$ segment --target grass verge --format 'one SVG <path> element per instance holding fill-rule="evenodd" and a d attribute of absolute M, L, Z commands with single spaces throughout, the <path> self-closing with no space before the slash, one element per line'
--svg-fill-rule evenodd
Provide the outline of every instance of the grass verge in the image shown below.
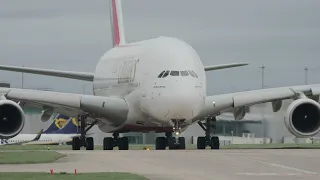
<path fill-rule="evenodd" d="M 145 177 L 130 173 L 115 172 L 95 173 L 89 173 L 69 174 L 52 174 L 52 175 L 48 173 L 32 173 L 26 172 L 28 173 L 22 172 L 13 172 L 15 173 L 9 172 L 0 172 L 0 175 L 1 179 L 10 180 L 24 179 L 41 180 L 92 180 L 143 180 L 148 180 Z"/>
<path fill-rule="evenodd" d="M 11 150 L 48 150 L 48 146 L 49 148 L 49 150 L 54 150 L 52 151 L 61 150 L 72 150 L 72 146 L 70 145 L 32 145 L 6 145 L 4 146 L 0 146 L 0 151 Z M 141 145 L 135 145 L 130 144 L 129 146 L 130 150 L 143 150 L 144 147 L 149 147 L 153 150 L 155 145 L 151 144 Z M 101 145 L 97 145 L 93 148 L 96 150 L 102 150 L 102 146 Z M 85 149 L 83 146 L 81 149 Z M 113 148 L 116 149 L 118 149 L 118 147 Z"/>
<path fill-rule="evenodd" d="M 52 151 L 26 151 L 24 152 L 0 152 L 0 164 L 28 164 L 43 163 L 47 163 L 55 161 L 61 158 L 65 157 L 65 155 Z"/>

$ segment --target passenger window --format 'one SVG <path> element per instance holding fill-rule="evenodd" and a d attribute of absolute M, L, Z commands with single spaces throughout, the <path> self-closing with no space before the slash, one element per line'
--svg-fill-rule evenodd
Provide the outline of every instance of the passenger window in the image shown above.
<path fill-rule="evenodd" d="M 168 70 L 163 74 L 162 78 L 167 77 L 168 76 L 170 71 Z"/>
<path fill-rule="evenodd" d="M 162 71 L 158 76 L 158 78 L 161 78 L 165 71 Z"/>
<path fill-rule="evenodd" d="M 198 77 L 198 76 L 192 69 L 192 71 L 194 74 L 197 79 Z"/>
<path fill-rule="evenodd" d="M 195 77 L 195 76 L 192 71 L 188 70 L 189 74 L 193 77 Z"/>
<path fill-rule="evenodd" d="M 173 76 L 179 76 L 179 71 L 171 71 L 170 75 Z"/>
<path fill-rule="evenodd" d="M 189 75 L 188 71 L 180 71 L 181 76 L 188 76 Z"/>

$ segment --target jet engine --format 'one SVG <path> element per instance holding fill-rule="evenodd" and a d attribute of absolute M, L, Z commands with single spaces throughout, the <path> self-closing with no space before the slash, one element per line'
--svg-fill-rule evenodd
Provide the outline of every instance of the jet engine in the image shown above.
<path fill-rule="evenodd" d="M 285 115 L 284 120 L 286 126 L 290 133 L 291 133 L 297 137 L 310 137 L 316 135 L 320 130 L 320 105 L 315 101 L 311 99 L 306 98 L 302 98 L 292 102 L 288 107 Z"/>
<path fill-rule="evenodd" d="M 8 139 L 14 137 L 20 133 L 24 127 L 25 121 L 24 111 L 22 109 L 18 104 L 13 101 L 9 100 L 0 100 L 0 138 L 3 139 Z"/>

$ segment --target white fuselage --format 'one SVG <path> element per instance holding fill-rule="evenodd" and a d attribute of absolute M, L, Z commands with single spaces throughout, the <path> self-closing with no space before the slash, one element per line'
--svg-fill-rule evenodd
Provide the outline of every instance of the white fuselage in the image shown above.
<path fill-rule="evenodd" d="M 39 140 L 30 142 L 32 140 L 38 135 L 36 134 L 20 134 L 10 139 L 0 139 L 0 145 L 4 145 L 20 143 L 27 144 L 50 144 L 63 144 L 63 143 L 71 141 L 73 136 L 75 136 L 78 134 L 42 134 Z"/>
<path fill-rule="evenodd" d="M 160 37 L 152 39 L 116 47 L 106 52 L 97 65 L 95 74 L 93 91 L 96 96 L 113 96 L 122 97 L 126 100 L 129 110 L 126 121 L 121 128 L 130 127 L 132 132 L 136 128 L 141 131 L 141 128 L 167 127 L 171 127 L 173 119 L 185 120 L 182 126 L 190 125 L 194 118 L 199 114 L 205 103 L 206 91 L 206 77 L 203 65 L 195 50 L 188 44 L 178 39 L 169 37 Z M 105 132 L 110 132 L 116 129 L 99 123 L 99 128 Z M 162 71 L 171 71 L 166 77 L 160 78 L 158 77 Z M 190 71 L 196 72 L 196 75 L 190 75 Z"/>

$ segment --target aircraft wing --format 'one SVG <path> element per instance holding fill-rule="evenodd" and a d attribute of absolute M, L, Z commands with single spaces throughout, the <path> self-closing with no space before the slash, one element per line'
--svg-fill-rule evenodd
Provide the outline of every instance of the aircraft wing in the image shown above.
<path fill-rule="evenodd" d="M 0 65 L 0 70 L 12 71 L 16 72 L 20 72 L 34 74 L 52 76 L 66 78 L 73 79 L 89 81 L 93 81 L 94 75 L 93 73 L 85 72 L 64 71 L 59 70 L 45 69 L 36 68 L 24 67 L 12 66 L 8 66 Z"/>
<path fill-rule="evenodd" d="M 77 117 L 84 113 L 90 115 L 88 116 L 93 118 L 101 116 L 110 119 L 118 120 L 110 123 L 114 125 L 118 125 L 123 123 L 122 120 L 126 118 L 128 111 L 127 105 L 124 99 L 119 97 L 101 97 L 97 96 L 87 95 L 68 93 L 64 93 L 48 91 L 32 90 L 26 89 L 4 88 L 0 88 L 0 97 L 17 102 L 22 108 L 27 107 L 37 108 L 42 109 L 44 113 L 48 112 L 48 116 L 45 116 L 49 118 L 53 112 L 66 115 L 72 117 Z"/>
<path fill-rule="evenodd" d="M 233 93 L 219 95 L 207 96 L 206 99 L 206 104 L 204 109 L 200 115 L 202 117 L 216 115 L 227 110 L 234 109 L 234 115 L 236 118 L 237 111 L 246 106 L 250 106 L 255 104 L 259 104 L 268 102 L 272 102 L 273 111 L 276 112 L 280 110 L 282 104 L 282 100 L 287 99 L 296 99 L 302 96 L 306 96 L 307 97 L 316 100 L 314 101 L 319 101 L 320 89 L 320 84 L 314 84 L 312 85 L 307 85 L 293 86 L 273 88 L 257 90 L 248 91 Z"/>
<path fill-rule="evenodd" d="M 206 71 L 210 71 L 223 69 L 236 67 L 245 66 L 249 64 L 247 63 L 232 63 L 228 64 L 223 64 L 217 65 L 205 66 L 204 69 Z"/>

